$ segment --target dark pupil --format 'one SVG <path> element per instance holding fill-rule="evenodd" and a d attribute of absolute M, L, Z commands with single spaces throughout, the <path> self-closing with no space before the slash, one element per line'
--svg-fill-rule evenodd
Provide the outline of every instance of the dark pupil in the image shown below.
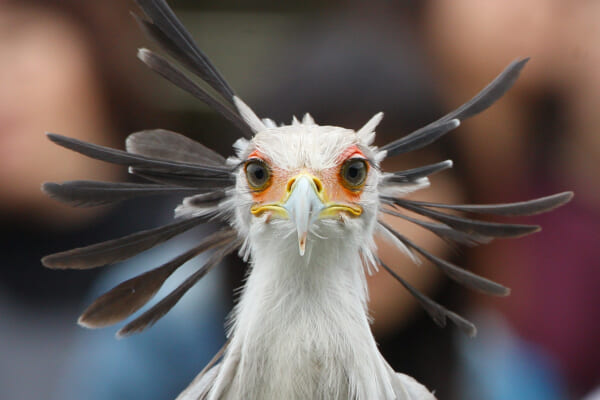
<path fill-rule="evenodd" d="M 247 173 L 248 179 L 253 186 L 259 186 L 263 185 L 268 178 L 268 173 L 264 166 L 257 162 L 253 162 L 248 164 L 246 171 Z"/>
<path fill-rule="evenodd" d="M 259 167 L 256 167 L 254 170 L 254 176 L 257 181 L 262 181 L 264 178 L 265 174 L 263 169 Z"/>
<path fill-rule="evenodd" d="M 360 184 L 364 178 L 365 171 L 365 167 L 363 161 L 357 161 L 352 163 L 347 167 L 346 172 L 346 179 L 350 182 L 354 184 Z"/>

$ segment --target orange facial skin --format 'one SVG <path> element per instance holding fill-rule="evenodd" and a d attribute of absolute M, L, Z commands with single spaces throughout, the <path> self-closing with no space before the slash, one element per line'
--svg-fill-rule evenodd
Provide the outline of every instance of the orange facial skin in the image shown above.
<path fill-rule="evenodd" d="M 310 169 L 286 170 L 274 167 L 268 158 L 257 150 L 254 151 L 248 156 L 248 160 L 259 159 L 266 163 L 270 169 L 270 180 L 266 188 L 260 191 L 252 191 L 251 194 L 256 204 L 272 204 L 284 202 L 289 194 L 287 190 L 291 179 L 295 178 L 298 174 L 305 173 L 313 176 L 319 179 L 323 185 L 322 200 L 326 203 L 331 203 L 352 205 L 357 203 L 360 198 L 362 191 L 362 187 L 355 189 L 350 189 L 345 185 L 340 173 L 342 165 L 349 159 L 360 158 L 367 159 L 362 152 L 357 146 L 351 146 L 342 153 L 338 159 L 340 161 L 333 167 L 319 171 L 315 171 Z"/>
<path fill-rule="evenodd" d="M 250 191 L 255 202 L 263 204 L 278 202 L 285 198 L 286 192 L 286 184 L 288 180 L 287 175 L 288 177 L 287 171 L 274 167 L 273 166 L 269 159 L 257 150 L 254 150 L 248 157 L 248 161 L 255 159 L 261 160 L 270 168 L 270 179 L 266 188 L 260 191 Z"/>

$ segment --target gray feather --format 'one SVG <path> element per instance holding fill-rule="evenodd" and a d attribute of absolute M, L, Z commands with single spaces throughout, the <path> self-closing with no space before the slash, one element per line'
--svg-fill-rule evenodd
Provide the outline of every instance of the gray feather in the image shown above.
<path fill-rule="evenodd" d="M 180 88 L 186 91 L 206 104 L 227 119 L 233 124 L 248 138 L 252 137 L 254 132 L 239 114 L 223 104 L 208 92 L 196 84 L 171 62 L 147 49 L 140 49 L 138 53 L 139 59 L 146 64 L 149 68 Z"/>
<path fill-rule="evenodd" d="M 185 204 L 194 207 L 200 207 L 205 208 L 213 206 L 217 206 L 226 196 L 226 190 L 219 190 L 211 192 L 199 194 L 189 197 L 185 199 Z"/>
<path fill-rule="evenodd" d="M 379 264 L 399 282 L 403 285 L 406 290 L 413 296 L 436 323 L 437 324 L 442 327 L 446 327 L 446 318 L 448 318 L 470 337 L 476 336 L 477 330 L 474 324 L 457 314 L 447 309 L 421 293 L 407 282 L 379 259 Z"/>
<path fill-rule="evenodd" d="M 140 168 L 133 168 L 129 167 L 129 172 L 150 181 L 166 185 L 187 187 L 191 188 L 202 189 L 201 191 L 220 189 L 224 189 L 231 186 L 235 183 L 235 179 L 232 175 L 226 176 L 202 176 L 179 174 L 173 174 L 159 171 Z"/>
<path fill-rule="evenodd" d="M 457 230 L 469 233 L 474 233 L 485 236 L 494 237 L 519 237 L 534 233 L 542 229 L 536 225 L 511 224 L 481 221 L 450 215 L 446 214 L 422 207 L 409 200 L 401 199 L 391 199 L 396 205 L 419 214 L 433 219 L 443 223 Z"/>
<path fill-rule="evenodd" d="M 126 281 L 120 284 L 98 298 L 83 312 L 78 321 L 80 325 L 90 328 L 99 328 L 117 323 L 133 314 L 154 297 L 165 281 L 184 263 L 210 249 L 232 239 L 236 235 L 232 229 L 225 229 L 214 233 L 204 238 L 198 245 L 170 261 L 158 267 Z"/>
<path fill-rule="evenodd" d="M 378 222 L 387 229 L 403 243 L 407 246 L 413 249 L 430 261 L 450 278 L 463 285 L 470 288 L 490 295 L 505 296 L 511 293 L 509 289 L 497 283 L 472 273 L 444 260 L 437 257 L 420 247 L 382 221 Z"/>
<path fill-rule="evenodd" d="M 415 204 L 421 206 L 456 210 L 473 213 L 510 216 L 527 216 L 534 215 L 550 211 L 569 202 L 573 197 L 573 192 L 568 191 L 536 199 L 525 201 L 512 203 L 500 204 L 474 205 L 456 205 L 435 203 L 416 201 L 411 201 Z"/>
<path fill-rule="evenodd" d="M 224 166 L 226 161 L 224 157 L 204 145 L 181 134 L 161 129 L 147 130 L 130 134 L 126 141 L 126 148 L 129 153 L 141 155 L 148 157 L 194 164 L 220 166 Z"/>
<path fill-rule="evenodd" d="M 232 239 L 217 250 L 206 262 L 201 268 L 189 277 L 173 291 L 150 309 L 118 331 L 117 337 L 122 337 L 141 332 L 155 323 L 174 307 L 184 294 L 200 280 L 211 269 L 220 262 L 226 256 L 232 252 L 241 245 L 241 241 Z"/>
<path fill-rule="evenodd" d="M 441 238 L 449 242 L 454 242 L 469 246 L 489 243 L 494 238 L 487 236 L 474 233 L 468 233 L 456 230 L 444 224 L 435 223 L 433 222 L 420 220 L 388 209 L 382 209 L 381 212 L 401 218 L 424 228 L 427 229 Z"/>
<path fill-rule="evenodd" d="M 513 61 L 509 66 L 481 91 L 470 100 L 455 110 L 447 114 L 441 118 L 417 130 L 402 138 L 396 140 L 380 148 L 387 151 L 387 157 L 393 156 L 422 147 L 421 144 L 426 145 L 436 140 L 451 129 L 444 131 L 445 128 L 449 128 L 448 123 L 452 120 L 456 119 L 461 122 L 467 118 L 483 111 L 489 107 L 500 98 L 512 87 L 529 58 L 524 58 L 526 59 Z M 414 147 L 414 143 L 420 146 Z"/>
<path fill-rule="evenodd" d="M 92 158 L 111 163 L 121 165 L 126 165 L 143 169 L 154 170 L 164 172 L 171 174 L 185 174 L 202 177 L 229 177 L 231 174 L 231 169 L 227 167 L 211 166 L 154 159 L 140 155 L 128 153 L 124 151 L 101 146 L 56 134 L 48 133 L 47 136 L 53 142 L 61 146 Z"/>
<path fill-rule="evenodd" d="M 451 160 L 446 160 L 441 162 L 411 169 L 407 170 L 394 172 L 390 175 L 386 176 L 384 183 L 386 182 L 403 183 L 414 183 L 416 180 L 427 177 L 444 170 L 452 167 L 453 164 Z"/>
<path fill-rule="evenodd" d="M 448 121 L 442 121 L 436 122 L 388 144 L 382 147 L 381 150 L 387 151 L 386 157 L 390 157 L 420 149 L 432 143 L 451 131 L 455 129 L 460 125 L 460 121 L 457 119 L 453 119 Z"/>
<path fill-rule="evenodd" d="M 125 200 L 141 197 L 157 195 L 171 195 L 175 194 L 190 195 L 200 192 L 199 188 L 179 187 L 171 187 L 162 185 L 150 184 L 106 182 L 80 180 L 82 181 L 68 181 L 60 183 L 45 182 L 42 186 L 42 191 L 52 198 L 75 207 L 90 207 L 110 204 Z"/>
<path fill-rule="evenodd" d="M 42 258 L 42 262 L 46 267 L 54 269 L 88 269 L 125 260 L 166 241 L 177 235 L 182 233 L 198 225 L 208 221 L 212 216 L 200 216 L 174 222 L 168 225 L 157 228 L 142 231 L 116 239 L 110 240 L 92 245 L 57 253 Z"/>
<path fill-rule="evenodd" d="M 234 94 L 233 90 L 203 52 L 198 47 L 189 33 L 164 0 L 135 0 L 139 6 L 150 19 L 150 21 L 139 18 L 136 18 L 150 37 L 155 40 L 172 55 L 179 60 L 225 98 L 231 105 Z"/>

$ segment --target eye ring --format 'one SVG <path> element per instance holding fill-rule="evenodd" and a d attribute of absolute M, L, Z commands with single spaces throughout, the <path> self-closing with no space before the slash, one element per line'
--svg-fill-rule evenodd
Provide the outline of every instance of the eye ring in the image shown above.
<path fill-rule="evenodd" d="M 269 167 L 263 160 L 256 158 L 246 161 L 244 168 L 247 182 L 249 187 L 254 191 L 261 191 L 267 188 L 270 184 L 271 177 L 271 173 Z"/>
<path fill-rule="evenodd" d="M 369 169 L 368 162 L 362 158 L 351 158 L 344 162 L 340 171 L 340 174 L 343 185 L 351 191 L 358 191 L 364 187 Z"/>

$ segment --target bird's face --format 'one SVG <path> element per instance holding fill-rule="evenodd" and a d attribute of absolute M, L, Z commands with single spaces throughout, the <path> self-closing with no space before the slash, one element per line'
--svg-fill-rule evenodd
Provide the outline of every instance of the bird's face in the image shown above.
<path fill-rule="evenodd" d="M 364 243 L 370 243 L 378 205 L 377 186 L 379 175 L 376 150 L 355 131 L 336 127 L 316 125 L 306 117 L 304 122 L 280 127 L 272 127 L 259 133 L 250 141 L 238 146 L 240 167 L 237 177 L 236 189 L 236 219 L 239 230 L 247 233 L 249 238 L 258 235 L 274 238 L 297 235 L 299 255 L 303 256 L 312 239 L 325 240 L 342 235 L 349 240 L 364 238 Z"/>

